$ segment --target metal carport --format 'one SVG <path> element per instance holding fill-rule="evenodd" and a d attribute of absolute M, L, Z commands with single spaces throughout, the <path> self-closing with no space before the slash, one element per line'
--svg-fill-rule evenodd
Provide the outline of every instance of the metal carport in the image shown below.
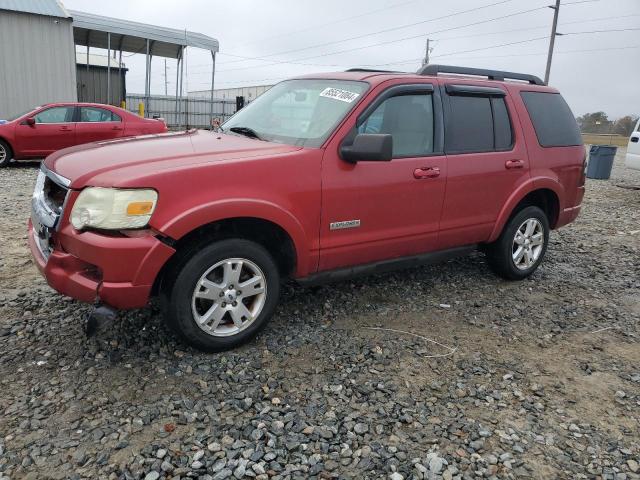
<path fill-rule="evenodd" d="M 192 47 L 210 51 L 212 58 L 211 95 L 211 113 L 213 117 L 213 97 L 216 54 L 219 50 L 219 42 L 215 39 L 199 33 L 162 27 L 77 11 L 68 11 L 73 19 L 73 26 L 74 44 L 87 47 L 87 66 L 89 62 L 89 51 L 91 47 L 104 49 L 108 50 L 108 78 L 110 78 L 111 58 L 111 50 L 119 52 L 120 60 L 117 65 L 121 65 L 122 52 L 135 53 L 142 53 L 146 54 L 145 75 L 145 112 L 147 112 L 150 94 L 151 80 L 151 60 L 153 56 L 177 59 L 178 65 L 176 76 L 176 117 L 180 126 L 179 99 L 183 97 L 183 64 L 184 52 L 187 47 Z"/>

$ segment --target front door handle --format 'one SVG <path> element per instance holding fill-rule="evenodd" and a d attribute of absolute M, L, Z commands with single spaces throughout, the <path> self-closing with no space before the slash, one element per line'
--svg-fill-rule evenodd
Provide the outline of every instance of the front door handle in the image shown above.
<path fill-rule="evenodd" d="M 122 127 L 116 126 L 112 127 L 112 131 L 113 130 L 119 131 L 122 130 Z"/>
<path fill-rule="evenodd" d="M 519 169 L 524 167 L 524 162 L 521 160 L 508 160 L 505 164 L 505 168 L 508 169 Z"/>
<path fill-rule="evenodd" d="M 414 170 L 414 178 L 418 179 L 435 178 L 440 176 L 440 171 L 439 167 L 421 167 L 423 168 L 418 168 Z"/>
<path fill-rule="evenodd" d="M 71 131 L 70 127 L 66 126 L 63 126 L 58 129 L 61 131 Z"/>

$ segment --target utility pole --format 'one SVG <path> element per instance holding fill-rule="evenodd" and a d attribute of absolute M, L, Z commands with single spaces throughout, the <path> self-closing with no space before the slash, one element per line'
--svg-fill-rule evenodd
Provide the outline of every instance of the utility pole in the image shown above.
<path fill-rule="evenodd" d="M 432 49 L 431 47 L 430 49 L 430 40 L 428 37 L 426 43 L 425 56 L 422 63 L 423 66 L 429 64 L 429 56 Z"/>
<path fill-rule="evenodd" d="M 562 35 L 557 33 L 557 28 L 558 18 L 561 0 L 556 0 L 555 6 L 550 6 L 548 7 L 554 9 L 554 14 L 551 34 L 548 53 L 546 68 L 545 73 L 545 84 L 549 83 L 550 72 L 552 60 L 555 41 L 556 35 Z"/>
<path fill-rule="evenodd" d="M 169 95 L 168 94 L 168 86 L 167 67 L 167 61 L 165 57 L 164 62 L 164 68 L 165 92 L 165 96 Z"/>

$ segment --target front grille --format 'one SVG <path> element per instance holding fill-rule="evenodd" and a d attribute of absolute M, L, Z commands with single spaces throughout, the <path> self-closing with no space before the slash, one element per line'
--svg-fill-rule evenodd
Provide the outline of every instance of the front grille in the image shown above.
<path fill-rule="evenodd" d="M 53 249 L 52 235 L 59 225 L 59 220 L 62 214 L 66 197 L 68 193 L 68 189 L 69 181 L 48 170 L 43 166 L 38 176 L 32 199 L 32 211 L 31 218 L 37 245 L 43 257 L 47 260 Z"/>
<path fill-rule="evenodd" d="M 62 213 L 64 202 L 68 191 L 69 190 L 55 182 L 46 175 L 43 188 L 43 198 L 49 208 L 58 215 Z"/>

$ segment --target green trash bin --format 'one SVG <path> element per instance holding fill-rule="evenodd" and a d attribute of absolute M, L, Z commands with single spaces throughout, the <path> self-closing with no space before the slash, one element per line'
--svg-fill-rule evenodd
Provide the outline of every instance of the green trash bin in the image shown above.
<path fill-rule="evenodd" d="M 617 146 L 607 145 L 592 145 L 590 149 L 586 175 L 589 179 L 609 179 L 617 150 Z"/>

